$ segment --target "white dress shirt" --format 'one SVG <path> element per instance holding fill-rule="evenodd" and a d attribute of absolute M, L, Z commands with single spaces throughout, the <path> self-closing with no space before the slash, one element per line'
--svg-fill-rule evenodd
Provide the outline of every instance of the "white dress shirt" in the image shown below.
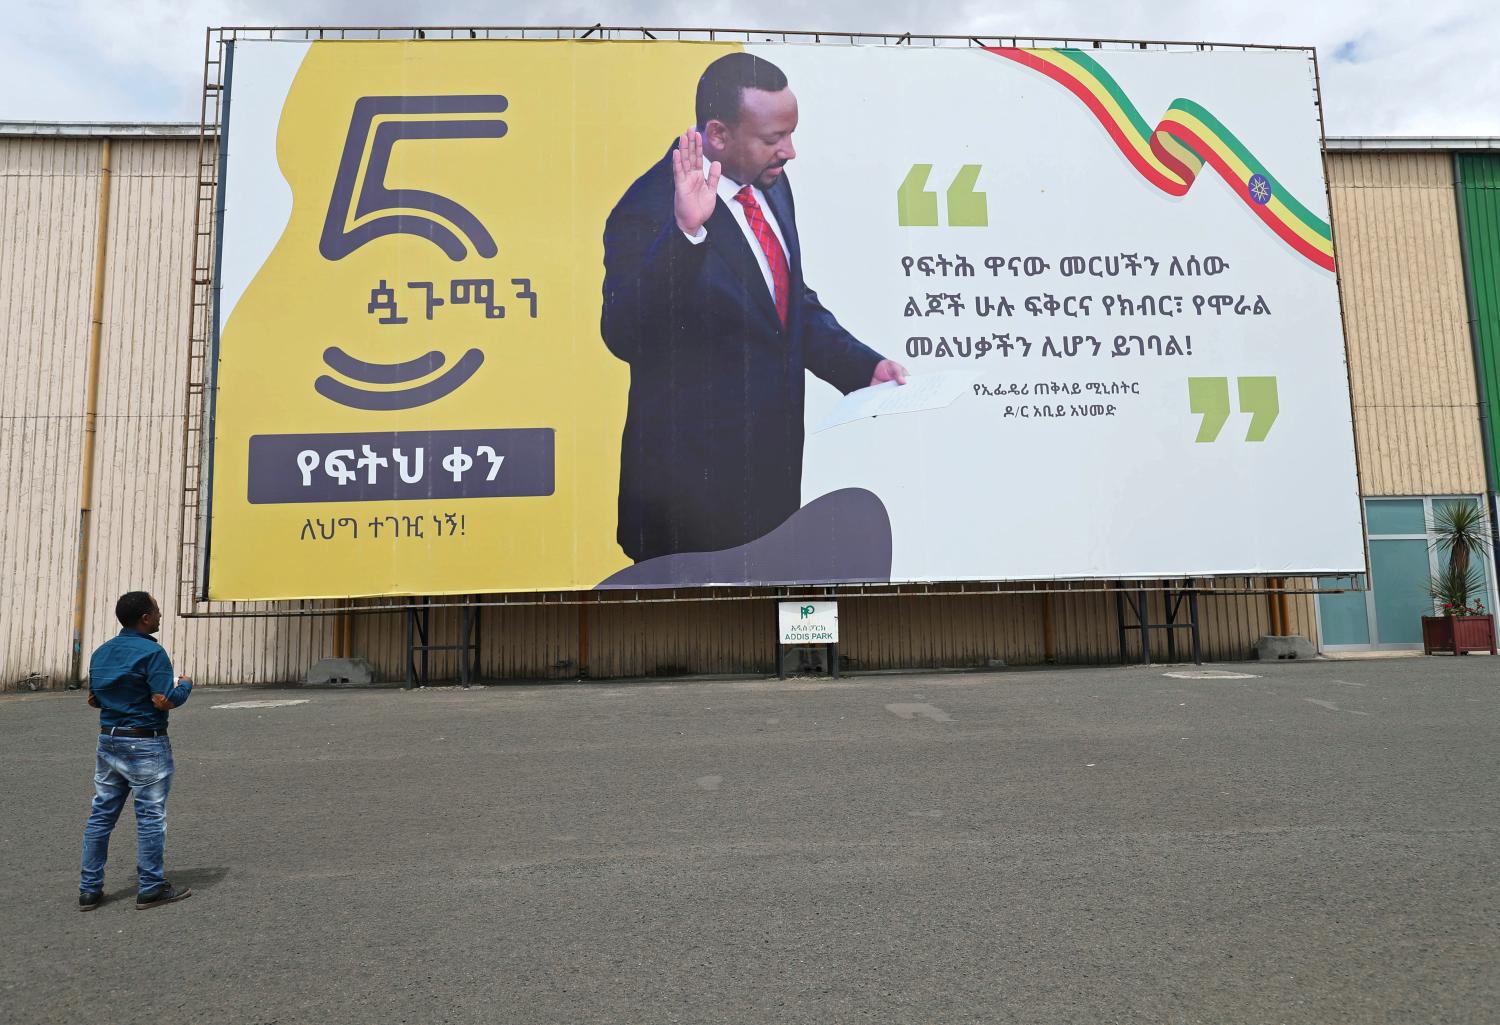
<path fill-rule="evenodd" d="M 722 173 L 716 194 L 725 202 L 747 241 L 761 271 L 768 293 L 774 302 L 774 286 L 768 260 L 748 221 L 744 205 L 733 198 L 743 186 Z M 762 213 L 781 246 L 783 254 L 788 263 L 788 273 L 790 281 L 790 255 L 784 235 L 763 191 L 752 184 L 752 193 Z M 706 223 L 695 235 L 684 234 L 692 244 L 701 244 L 707 237 Z M 706 179 L 710 166 L 710 161 L 704 156 L 703 169 Z"/>

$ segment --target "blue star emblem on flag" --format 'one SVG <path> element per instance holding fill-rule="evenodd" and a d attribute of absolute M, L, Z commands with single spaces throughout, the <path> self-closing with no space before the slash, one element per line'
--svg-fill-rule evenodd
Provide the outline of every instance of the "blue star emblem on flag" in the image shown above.
<path fill-rule="evenodd" d="M 1248 189 L 1251 200 L 1260 206 L 1268 203 L 1272 194 L 1272 189 L 1269 180 L 1263 175 L 1258 173 L 1251 176 L 1248 181 Z"/>

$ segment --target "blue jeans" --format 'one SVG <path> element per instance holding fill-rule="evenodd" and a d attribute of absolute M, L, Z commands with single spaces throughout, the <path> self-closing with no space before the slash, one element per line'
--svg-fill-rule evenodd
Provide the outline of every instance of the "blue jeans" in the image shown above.
<path fill-rule="evenodd" d="M 83 840 L 80 891 L 102 892 L 110 835 L 133 789 L 138 838 L 138 890 L 143 895 L 164 885 L 163 863 L 166 828 L 166 802 L 175 765 L 168 736 L 149 738 L 112 737 L 101 733 L 96 754 L 95 793 Z"/>

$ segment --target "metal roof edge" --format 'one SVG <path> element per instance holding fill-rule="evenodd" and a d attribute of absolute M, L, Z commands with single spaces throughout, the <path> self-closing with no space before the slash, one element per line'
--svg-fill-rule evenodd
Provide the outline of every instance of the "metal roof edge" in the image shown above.
<path fill-rule="evenodd" d="M 146 138 L 197 138 L 201 130 L 198 122 L 114 122 L 92 121 L 59 122 L 41 121 L 0 121 L 0 137 L 84 138 L 123 137 Z M 210 125 L 210 134 L 216 134 L 216 128 Z"/>
<path fill-rule="evenodd" d="M 1331 151 L 1475 151 L 1500 150 L 1500 137 L 1484 136 L 1329 136 L 1326 140 L 1326 148 Z"/>

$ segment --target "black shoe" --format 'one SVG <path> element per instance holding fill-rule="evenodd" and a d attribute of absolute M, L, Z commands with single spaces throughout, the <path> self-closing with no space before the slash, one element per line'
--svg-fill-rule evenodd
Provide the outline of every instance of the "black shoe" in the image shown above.
<path fill-rule="evenodd" d="M 137 910 L 142 910 L 172 903 L 185 898 L 191 895 L 191 889 L 186 887 L 178 888 L 167 883 L 150 892 L 139 895 L 135 906 Z"/>
<path fill-rule="evenodd" d="M 94 892 L 80 891 L 78 902 L 78 907 L 80 911 L 85 912 L 94 910 L 101 904 L 103 896 L 101 892 Z"/>

